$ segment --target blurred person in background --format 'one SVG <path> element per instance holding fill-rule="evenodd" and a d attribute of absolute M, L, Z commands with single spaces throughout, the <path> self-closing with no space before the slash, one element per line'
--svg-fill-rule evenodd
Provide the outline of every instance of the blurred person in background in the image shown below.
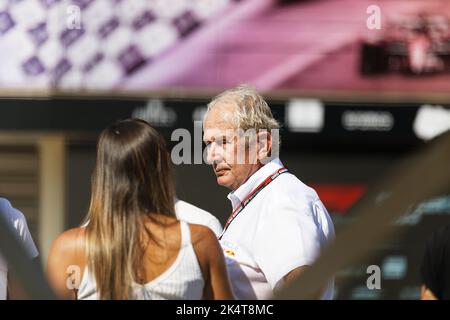
<path fill-rule="evenodd" d="M 22 212 L 12 206 L 8 200 L 4 198 L 0 198 L 0 213 L 6 218 L 5 220 L 10 223 L 10 225 L 16 233 L 18 237 L 23 244 L 30 258 L 30 263 L 39 263 L 37 258 L 39 254 L 29 230 L 25 217 Z M 16 299 L 26 298 L 23 292 L 17 282 L 13 280 L 13 276 L 11 274 L 13 270 L 9 270 L 7 261 L 0 255 L 0 300 L 4 300 L 8 297 L 11 299 Z"/>
<path fill-rule="evenodd" d="M 63 233 L 54 241 L 49 255 L 47 270 L 49 280 L 58 295 L 63 298 L 72 299 L 198 299 L 204 298 L 225 299 L 233 298 L 225 266 L 224 257 L 216 237 L 210 229 L 199 225 L 192 225 L 176 219 L 174 205 L 175 191 L 168 153 L 162 136 L 147 123 L 141 120 L 124 120 L 111 125 L 101 133 L 98 144 L 96 165 L 93 176 L 91 201 L 87 219 L 89 223 L 84 227 L 72 229 Z M 68 270 L 78 270 L 78 277 L 68 274 Z"/>
<path fill-rule="evenodd" d="M 421 276 L 422 280 L 421 295 L 421 300 L 450 300 L 450 225 L 446 225 L 433 232 L 433 233 L 427 243 L 426 248 L 421 267 Z"/>
<path fill-rule="evenodd" d="M 266 102 L 253 88 L 243 85 L 220 94 L 210 102 L 204 120 L 204 141 L 207 147 L 207 161 L 212 165 L 218 184 L 231 190 L 228 196 L 233 211 L 224 228 L 224 232 L 219 239 L 226 256 L 230 278 L 237 299 L 269 299 L 288 281 L 294 278 L 314 262 L 322 250 L 334 237 L 334 228 L 331 218 L 315 191 L 303 183 L 286 169 L 274 151 L 280 141 L 273 136 L 279 126 Z M 334 282 L 332 278 L 316 297 L 324 299 L 331 299 L 333 295 Z"/>

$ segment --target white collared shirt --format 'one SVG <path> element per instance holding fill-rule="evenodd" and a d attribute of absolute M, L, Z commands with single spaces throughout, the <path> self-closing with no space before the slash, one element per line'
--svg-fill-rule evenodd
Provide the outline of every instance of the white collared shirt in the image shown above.
<path fill-rule="evenodd" d="M 210 213 L 191 204 L 183 200 L 175 199 L 175 209 L 176 219 L 184 221 L 190 224 L 197 224 L 205 226 L 212 230 L 218 238 L 222 232 L 222 226 L 219 221 L 215 216 Z M 80 227 L 85 227 L 90 223 L 87 221 Z"/>
<path fill-rule="evenodd" d="M 212 230 L 216 234 L 217 238 L 222 233 L 222 227 L 219 221 L 215 216 L 208 212 L 193 205 L 182 200 L 177 199 L 175 203 L 175 210 L 177 219 L 185 221 L 191 224 L 198 224 L 206 226 Z"/>
<path fill-rule="evenodd" d="M 288 172 L 280 175 L 259 193 L 235 218 L 224 233 L 220 241 L 227 259 L 227 266 L 235 295 L 239 299 L 269 299 L 273 297 L 273 290 L 279 283 L 282 278 L 295 268 L 313 264 L 325 246 L 334 239 L 334 229 L 332 221 L 327 211 L 314 190 L 303 183 L 292 174 Z M 248 194 L 267 178 L 283 166 L 282 162 L 277 158 L 266 164 L 256 172 L 242 185 L 228 196 L 234 210 Z M 334 281 L 330 280 L 321 298 L 330 300 L 333 296 Z"/>

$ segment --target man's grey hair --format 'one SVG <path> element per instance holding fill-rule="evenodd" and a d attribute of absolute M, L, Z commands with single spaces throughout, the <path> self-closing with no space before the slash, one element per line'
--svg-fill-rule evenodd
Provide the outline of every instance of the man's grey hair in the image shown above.
<path fill-rule="evenodd" d="M 270 108 L 262 96 L 252 87 L 248 85 L 242 85 L 225 91 L 216 96 L 208 105 L 207 113 L 218 103 L 221 102 L 235 104 L 236 106 L 236 112 L 233 113 L 235 128 L 244 130 L 253 129 L 259 130 L 264 129 L 269 131 L 273 129 L 279 129 L 280 127 L 278 121 L 274 118 Z"/>

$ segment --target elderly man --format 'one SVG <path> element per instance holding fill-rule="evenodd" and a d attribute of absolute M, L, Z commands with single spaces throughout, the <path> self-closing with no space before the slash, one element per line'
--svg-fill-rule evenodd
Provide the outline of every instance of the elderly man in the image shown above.
<path fill-rule="evenodd" d="M 222 234 L 219 238 L 227 259 L 229 273 L 235 295 L 239 299 L 268 299 L 273 297 L 274 291 L 312 264 L 329 241 L 334 238 L 334 227 L 327 211 L 315 191 L 304 184 L 285 168 L 276 154 L 278 147 L 277 131 L 279 126 L 266 102 L 255 90 L 247 86 L 240 86 L 220 94 L 210 102 L 204 120 L 204 141 L 207 146 L 207 161 L 212 165 L 218 184 L 231 190 L 228 196 L 233 211 L 225 226 Z M 325 299 L 332 299 L 334 282 L 330 280 L 318 297 Z"/>

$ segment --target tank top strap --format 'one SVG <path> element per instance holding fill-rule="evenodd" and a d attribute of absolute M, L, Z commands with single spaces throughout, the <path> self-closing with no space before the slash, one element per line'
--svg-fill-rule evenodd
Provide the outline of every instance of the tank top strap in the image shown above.
<path fill-rule="evenodd" d="M 191 244 L 191 234 L 190 229 L 188 223 L 184 221 L 180 221 L 181 233 L 181 247 L 184 248 L 189 245 Z"/>

